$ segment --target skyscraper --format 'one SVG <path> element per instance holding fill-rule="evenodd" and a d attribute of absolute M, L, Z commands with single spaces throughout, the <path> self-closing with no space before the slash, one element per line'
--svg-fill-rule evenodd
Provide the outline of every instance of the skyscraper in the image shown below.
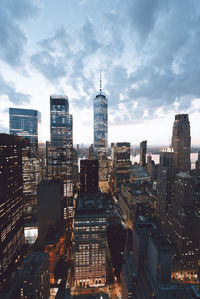
<path fill-rule="evenodd" d="M 140 165 L 144 167 L 145 167 L 146 163 L 146 153 L 147 145 L 147 141 L 145 140 L 146 141 L 142 141 L 140 144 Z"/>
<path fill-rule="evenodd" d="M 172 146 L 174 150 L 175 154 L 175 157 L 177 172 L 181 171 L 188 172 L 189 172 L 191 168 L 190 165 L 190 150 L 191 146 L 190 127 L 190 123 L 188 118 L 188 114 L 177 114 L 176 116 L 175 114 L 175 119 L 173 127 L 172 142 Z"/>
<path fill-rule="evenodd" d="M 196 279 L 198 272 L 199 246 L 199 235 L 198 220 L 195 214 L 195 209 L 193 203 L 193 181 L 192 177 L 188 174 L 184 172 L 181 172 L 176 175 L 174 187 L 174 199 L 171 203 L 169 211 L 168 221 L 170 236 L 170 240 L 176 248 L 178 253 L 174 261 L 174 276 L 179 276 L 180 274 L 190 279 Z"/>
<path fill-rule="evenodd" d="M 73 166 L 72 168 L 73 160 L 72 154 L 73 148 L 72 123 L 72 116 L 69 112 L 68 96 L 52 95 L 50 97 L 50 128 L 51 142 L 47 144 L 47 162 L 48 176 L 52 178 L 61 178 L 65 179 L 66 183 L 66 196 L 73 196 L 73 187 L 72 183 L 73 177 Z"/>
<path fill-rule="evenodd" d="M 31 222 L 36 220 L 37 200 L 36 196 L 37 186 L 40 180 L 40 168 L 38 156 L 38 123 L 40 119 L 40 113 L 36 110 L 16 108 L 9 108 L 10 130 L 10 134 L 20 136 L 27 139 L 23 143 L 22 159 L 23 179 L 23 194 L 25 199 L 24 212 L 25 222 Z"/>
<path fill-rule="evenodd" d="M 174 194 L 174 190 L 175 168 L 175 154 L 173 149 L 171 148 L 165 148 L 161 150 L 160 155 L 160 162 L 158 171 L 157 190 L 158 201 L 157 206 L 157 211 L 159 218 L 160 225 L 162 230 L 165 231 L 166 227 L 166 214 L 169 205 L 173 199 Z"/>
<path fill-rule="evenodd" d="M 89 194 L 79 199 L 78 204 L 76 210 L 74 222 L 74 251 L 75 273 L 75 286 L 93 287 L 104 286 L 106 283 L 106 215 L 105 210 L 102 199 L 98 197 L 98 195 L 93 194 Z"/>
<path fill-rule="evenodd" d="M 126 183 L 130 182 L 130 168 L 131 164 L 130 157 L 130 143 L 124 142 L 119 142 L 117 143 L 111 143 L 111 151 L 112 165 L 111 186 L 111 187 L 114 193 L 115 192 L 119 191 L 121 187 L 121 183 Z"/>
<path fill-rule="evenodd" d="M 22 253 L 22 248 L 24 244 L 24 236 L 23 213 L 23 196 L 22 165 L 22 138 L 5 134 L 0 134 L 0 208 L 0 234 L 1 238 L 0 245 L 0 286 L 1 288 L 2 281 L 10 276 L 15 269 L 13 266 L 16 260 Z"/>
<path fill-rule="evenodd" d="M 102 93 L 101 80 L 101 76 L 100 78 L 100 91 L 98 95 L 94 98 L 94 159 L 98 159 L 99 161 L 99 180 L 102 181 L 106 181 L 107 179 L 107 159 L 108 129 L 108 102 L 106 96 Z"/>
<path fill-rule="evenodd" d="M 12 135 L 16 135 L 21 136 L 24 138 L 30 139 L 31 157 L 37 157 L 38 155 L 38 122 L 40 117 L 40 113 L 36 110 L 27 109 L 15 108 L 9 108 L 10 131 L 11 136 Z"/>

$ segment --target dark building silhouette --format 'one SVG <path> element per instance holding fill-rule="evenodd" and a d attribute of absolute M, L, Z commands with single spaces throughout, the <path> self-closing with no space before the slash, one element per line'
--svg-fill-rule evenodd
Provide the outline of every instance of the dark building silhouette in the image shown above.
<path fill-rule="evenodd" d="M 54 229 L 56 227 L 57 223 L 62 222 L 64 218 L 66 218 L 64 206 L 64 189 L 62 180 L 46 180 L 41 182 L 38 186 L 38 242 L 39 246 L 42 246 L 47 233 L 50 228 Z"/>
<path fill-rule="evenodd" d="M 190 153 L 191 145 L 190 128 L 190 124 L 188 116 L 188 114 L 177 114 L 176 116 L 175 114 L 175 119 L 173 127 L 172 140 L 172 148 L 174 149 L 177 172 L 181 171 L 188 172 L 189 172 L 191 168 L 190 163 Z"/>
<path fill-rule="evenodd" d="M 0 134 L 0 207 L 0 234 L 1 238 L 0 247 L 0 287 L 3 280 L 9 278 L 13 270 L 12 266 L 15 264 L 15 260 L 22 254 L 22 248 L 24 244 L 24 235 L 23 212 L 23 191 L 22 168 L 22 137 L 4 134 Z"/>
<path fill-rule="evenodd" d="M 140 144 L 140 165 L 144 167 L 145 167 L 146 163 L 146 155 L 147 145 L 147 141 L 142 141 Z"/>
<path fill-rule="evenodd" d="M 30 254 L 29 254 L 24 261 L 23 268 L 19 271 L 18 276 L 19 295 L 19 299 L 29 298 L 40 299 L 48 299 L 50 296 L 49 268 L 49 256 L 47 253 L 41 252 L 34 252 Z"/>
<path fill-rule="evenodd" d="M 80 163 L 80 192 L 83 193 L 94 193 L 98 192 L 98 164 L 99 166 L 98 160 L 81 160 Z"/>

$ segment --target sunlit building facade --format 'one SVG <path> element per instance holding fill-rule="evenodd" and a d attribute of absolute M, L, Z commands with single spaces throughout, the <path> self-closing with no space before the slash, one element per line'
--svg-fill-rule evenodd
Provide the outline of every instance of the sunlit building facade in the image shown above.
<path fill-rule="evenodd" d="M 102 204 L 102 199 L 96 194 L 89 194 L 91 195 L 86 195 L 80 198 L 79 199 L 75 215 L 74 230 L 74 238 L 75 242 L 74 251 L 75 273 L 75 287 L 95 287 L 104 286 L 106 282 L 106 217 L 105 210 Z"/>
<path fill-rule="evenodd" d="M 1 249 L 0 260 L 0 287 L 3 280 L 6 280 L 12 272 L 12 266 L 17 258 L 21 255 L 24 242 L 23 206 L 23 191 L 22 168 L 22 139 L 17 136 L 12 136 L 5 134 L 0 134 L 0 239 L 1 237 L 0 245 Z"/>
<path fill-rule="evenodd" d="M 180 171 L 189 172 L 191 168 L 190 161 L 191 138 L 190 135 L 190 124 L 188 116 L 188 114 L 177 114 L 176 116 L 175 114 L 175 119 L 173 127 L 172 142 L 172 146 L 174 150 L 175 154 L 175 159 L 177 171 L 178 172 Z"/>

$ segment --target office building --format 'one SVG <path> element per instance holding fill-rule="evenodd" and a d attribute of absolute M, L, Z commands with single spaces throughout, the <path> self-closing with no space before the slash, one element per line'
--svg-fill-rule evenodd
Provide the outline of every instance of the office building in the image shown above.
<path fill-rule="evenodd" d="M 0 233 L 1 239 L 0 262 L 0 286 L 6 281 L 15 269 L 13 266 L 22 253 L 22 249 L 24 244 L 24 235 L 23 212 L 23 191 L 22 168 L 22 138 L 16 136 L 4 134 L 0 134 Z"/>
<path fill-rule="evenodd" d="M 116 143 L 112 143 L 111 146 L 111 152 L 112 166 L 111 183 L 110 181 L 112 191 L 115 192 L 119 191 L 122 183 L 126 183 L 130 182 L 130 169 L 131 165 L 130 156 L 130 143 L 124 142 L 120 142 Z"/>
<path fill-rule="evenodd" d="M 62 222 L 65 217 L 64 213 L 68 213 L 64 207 L 64 188 L 62 180 L 54 180 L 50 180 L 42 181 L 38 186 L 38 242 L 39 246 L 42 246 L 47 233 L 50 228 L 55 228 L 58 222 Z"/>
<path fill-rule="evenodd" d="M 177 172 L 183 171 L 184 172 L 189 172 L 191 168 L 190 163 L 190 153 L 191 145 L 190 128 L 190 124 L 188 116 L 188 114 L 177 114 L 176 116 L 175 114 L 175 119 L 173 127 L 172 140 L 172 148 L 174 149 L 175 155 L 175 160 L 176 164 Z"/>
<path fill-rule="evenodd" d="M 47 143 L 47 164 L 48 176 L 51 178 L 64 178 L 66 183 L 67 192 L 67 196 L 72 196 L 73 192 L 72 175 L 73 170 L 72 164 L 73 160 L 72 155 L 73 144 L 72 127 L 72 115 L 69 114 L 69 105 L 67 96 L 51 95 L 50 98 L 50 135 L 51 141 Z"/>
<path fill-rule="evenodd" d="M 50 95 L 50 133 L 51 141 L 47 143 L 46 154 L 47 152 L 47 172 L 48 178 L 53 179 L 64 179 L 64 185 L 65 207 L 67 210 L 66 219 L 72 218 L 73 202 L 73 140 L 72 127 L 73 125 L 72 120 L 72 116 L 69 112 L 69 105 L 67 96 L 57 95 Z"/>
<path fill-rule="evenodd" d="M 49 271 L 49 257 L 47 253 L 41 252 L 34 252 L 30 254 L 29 254 L 24 261 L 22 269 L 20 270 L 18 274 L 19 296 L 20 299 L 28 298 L 41 299 L 49 299 L 50 295 Z"/>
<path fill-rule="evenodd" d="M 146 298 L 169 299 L 178 298 L 180 299 L 185 298 L 189 299 L 196 298 L 200 298 L 200 295 L 192 284 L 175 283 L 171 281 L 171 272 L 173 268 L 173 259 L 176 254 L 176 250 L 173 245 L 168 242 L 166 238 L 162 235 L 153 222 L 149 222 L 145 220 L 141 220 L 134 223 L 133 234 L 133 265 L 131 265 L 131 257 L 125 257 L 125 266 L 128 262 L 129 267 L 125 267 L 123 270 L 126 281 L 125 288 L 128 292 L 129 298 L 134 298 L 139 299 Z"/>
<path fill-rule="evenodd" d="M 37 185 L 40 181 L 40 168 L 38 156 L 38 124 L 40 120 L 40 113 L 36 110 L 16 108 L 9 108 L 10 132 L 11 135 L 18 135 L 24 138 L 22 156 L 23 178 L 23 194 L 25 203 L 24 208 L 24 219 L 26 223 L 28 223 L 36 221 L 37 205 L 37 199 L 36 195 Z"/>
<path fill-rule="evenodd" d="M 197 218 L 195 214 L 195 209 L 193 205 L 193 186 L 192 177 L 188 174 L 184 172 L 179 172 L 176 176 L 174 187 L 174 199 L 171 203 L 169 211 L 168 220 L 169 232 L 169 238 L 171 242 L 177 250 L 177 254 L 174 260 L 173 270 L 173 274 L 174 278 L 180 279 L 181 277 L 185 279 L 196 280 L 198 272 L 199 246 L 199 231 Z"/>
<path fill-rule="evenodd" d="M 75 243 L 74 248 L 75 276 L 75 287 L 94 287 L 105 286 L 106 282 L 106 218 L 105 209 L 103 206 L 101 195 L 93 194 L 84 194 L 79 198 L 75 214 L 74 231 L 74 239 Z"/>
<path fill-rule="evenodd" d="M 38 155 L 38 123 L 40 119 L 40 113 L 36 110 L 27 109 L 15 108 L 9 108 L 9 113 L 10 133 L 12 135 L 17 135 L 30 140 L 31 156 L 32 157 L 37 157 Z"/>
<path fill-rule="evenodd" d="M 144 167 L 146 166 L 146 155 L 147 145 L 147 141 L 142 141 L 140 144 L 140 165 Z"/>
<path fill-rule="evenodd" d="M 98 192 L 99 181 L 98 180 L 98 160 L 86 160 L 86 159 L 80 161 L 80 192 L 83 193 L 94 193 Z"/>
<path fill-rule="evenodd" d="M 175 154 L 173 149 L 171 148 L 165 148 L 161 150 L 160 155 L 160 162 L 158 171 L 157 188 L 157 195 L 158 199 L 157 206 L 157 210 L 158 218 L 161 230 L 163 231 L 163 234 L 166 227 L 166 213 L 168 209 L 169 205 L 172 201 L 174 196 L 174 191 L 175 169 L 176 171 L 175 164 Z"/>
<path fill-rule="evenodd" d="M 94 159 L 98 159 L 99 163 L 99 180 L 102 181 L 107 181 L 107 175 L 108 170 L 107 163 L 107 156 L 108 134 L 108 102 L 106 96 L 102 93 L 101 82 L 101 77 L 100 79 L 100 91 L 98 95 L 94 98 Z"/>

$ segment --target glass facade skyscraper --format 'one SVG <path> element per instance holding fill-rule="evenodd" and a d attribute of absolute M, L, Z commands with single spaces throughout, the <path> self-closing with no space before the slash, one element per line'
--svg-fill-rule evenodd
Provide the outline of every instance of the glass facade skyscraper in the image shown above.
<path fill-rule="evenodd" d="M 64 194 L 68 197 L 73 196 L 73 141 L 72 128 L 73 124 L 72 120 L 72 116 L 69 112 L 69 108 L 68 97 L 64 95 L 50 95 L 50 129 L 51 141 L 47 143 L 47 165 L 48 177 L 53 178 L 61 178 L 65 180 L 64 189 Z"/>
<path fill-rule="evenodd" d="M 103 181 L 107 180 L 107 156 L 108 134 L 108 102 L 106 97 L 103 93 L 102 95 L 101 87 L 100 85 L 100 92 L 94 99 L 94 159 L 98 159 L 99 163 L 99 181 Z"/>
<path fill-rule="evenodd" d="M 37 200 L 36 193 L 37 185 L 40 181 L 40 174 L 38 154 L 38 123 L 40 119 L 40 114 L 37 110 L 16 108 L 9 108 L 10 132 L 11 135 L 17 135 L 27 139 L 27 140 L 23 142 L 22 157 L 23 188 L 23 193 L 25 201 L 24 208 L 24 215 L 26 223 L 35 221 L 37 216 Z"/>
<path fill-rule="evenodd" d="M 21 136 L 30 140 L 31 156 L 33 157 L 37 157 L 38 153 L 38 121 L 40 117 L 40 113 L 36 110 L 27 109 L 15 108 L 9 108 L 10 133 L 12 135 L 16 135 Z"/>

